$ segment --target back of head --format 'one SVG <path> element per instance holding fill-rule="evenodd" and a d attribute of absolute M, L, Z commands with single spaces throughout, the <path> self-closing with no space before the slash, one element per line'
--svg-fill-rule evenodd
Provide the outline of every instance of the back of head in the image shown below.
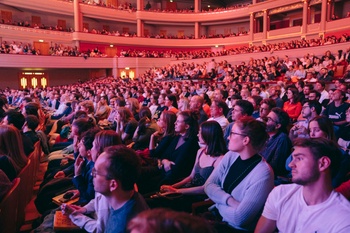
<path fill-rule="evenodd" d="M 211 156 L 219 156 L 225 154 L 227 151 L 226 145 L 222 129 L 220 125 L 217 121 L 205 121 L 200 125 L 201 131 L 201 136 L 204 141 L 208 147 L 206 153 Z"/>
<path fill-rule="evenodd" d="M 39 120 L 38 117 L 37 117 L 34 115 L 28 115 L 25 119 L 25 121 L 27 125 L 27 126 L 30 130 L 35 131 L 39 124 Z"/>
<path fill-rule="evenodd" d="M 135 151 L 123 145 L 116 145 L 118 146 L 113 146 L 105 148 L 104 153 L 106 154 L 108 163 L 106 171 L 107 171 L 107 177 L 110 179 L 114 179 L 120 181 L 122 190 L 126 191 L 130 191 L 134 189 L 134 185 L 138 179 L 141 171 L 141 162 Z"/>
<path fill-rule="evenodd" d="M 23 124 L 24 126 L 25 118 L 22 113 L 19 112 L 15 110 L 10 110 L 5 113 L 5 116 L 7 116 L 7 118 L 8 124 L 12 124 L 14 126 L 19 130 L 22 130 Z"/>
<path fill-rule="evenodd" d="M 133 219 L 132 219 L 128 225 L 128 229 L 133 232 L 141 232 L 164 233 L 213 233 L 215 232 L 206 220 L 196 216 L 191 215 L 187 213 L 182 212 L 178 212 L 171 210 L 158 208 L 158 209 L 147 210 L 142 212 Z"/>
<path fill-rule="evenodd" d="M 104 148 L 111 146 L 118 145 L 122 144 L 122 142 L 119 134 L 112 130 L 105 130 L 98 132 L 95 136 L 95 138 L 97 153 L 100 154 L 103 152 Z"/>

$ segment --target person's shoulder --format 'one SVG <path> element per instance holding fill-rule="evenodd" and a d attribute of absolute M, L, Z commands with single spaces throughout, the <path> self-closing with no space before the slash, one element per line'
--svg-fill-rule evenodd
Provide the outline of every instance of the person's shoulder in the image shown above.
<path fill-rule="evenodd" d="M 292 183 L 294 184 L 284 184 L 276 186 L 271 192 L 271 195 L 275 196 L 278 200 L 282 199 L 286 199 L 290 198 L 300 191 L 301 191 L 302 187 L 301 185 L 296 184 Z"/>

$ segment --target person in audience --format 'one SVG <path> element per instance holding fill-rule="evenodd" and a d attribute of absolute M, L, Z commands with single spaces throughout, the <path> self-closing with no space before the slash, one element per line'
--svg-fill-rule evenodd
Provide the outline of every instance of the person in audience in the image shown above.
<path fill-rule="evenodd" d="M 292 144 L 288 136 L 287 131 L 287 127 L 289 123 L 289 118 L 287 113 L 281 109 L 276 107 L 272 109 L 270 113 L 268 114 L 266 126 L 266 130 L 270 137 L 266 144 L 260 152 L 261 154 L 271 166 L 274 172 L 275 178 L 279 176 L 284 176 L 288 173 L 285 168 L 285 162 L 287 158 L 291 152 Z"/>
<path fill-rule="evenodd" d="M 175 95 L 174 94 L 170 94 L 166 96 L 165 99 L 164 105 L 168 108 L 168 111 L 171 111 L 175 113 L 176 115 L 179 111 L 178 108 L 177 99 Z"/>
<path fill-rule="evenodd" d="M 38 117 L 37 117 L 33 115 L 29 115 L 25 117 L 25 122 L 23 128 L 23 133 L 26 137 L 30 138 L 33 144 L 34 144 L 39 141 L 39 138 L 36 132 L 36 130 L 39 125 L 39 121 Z"/>
<path fill-rule="evenodd" d="M 348 221 L 350 214 L 350 203 L 340 194 L 334 191 L 331 182 L 333 176 L 339 166 L 341 156 L 337 146 L 334 142 L 323 138 L 314 139 L 298 138 L 294 143 L 293 159 L 289 165 L 292 170 L 292 180 L 295 184 L 281 185 L 273 189 L 268 198 L 265 205 L 264 210 L 255 230 L 255 233 L 270 233 L 275 232 L 276 228 L 282 232 L 293 232 L 297 231 L 304 232 L 346 232 L 350 231 L 350 222 Z"/>
<path fill-rule="evenodd" d="M 105 95 L 101 95 L 100 99 L 97 105 L 94 117 L 97 119 L 97 122 L 101 120 L 107 119 L 111 111 L 111 109 L 108 105 L 108 97 Z"/>
<path fill-rule="evenodd" d="M 345 93 L 340 90 L 335 90 L 333 94 L 333 100 L 326 108 L 322 114 L 331 120 L 334 126 L 336 135 L 338 134 L 339 129 L 343 127 L 347 122 L 346 121 L 346 112 L 349 107 L 349 103 L 345 102 L 347 98 L 345 94 Z"/>
<path fill-rule="evenodd" d="M 210 107 L 211 113 L 211 117 L 206 121 L 211 121 L 213 120 L 219 123 L 223 131 L 225 130 L 225 129 L 229 124 L 229 123 L 225 116 L 228 112 L 228 108 L 226 103 L 223 101 L 218 100 L 214 100 L 211 105 Z"/>
<path fill-rule="evenodd" d="M 299 100 L 299 93 L 297 89 L 292 87 L 289 87 L 287 91 L 287 100 L 284 104 L 283 106 L 283 110 L 287 113 L 292 122 L 295 122 L 299 116 L 301 112 L 302 108 L 302 106 Z"/>
<path fill-rule="evenodd" d="M 0 169 L 6 174 L 10 181 L 17 177 L 22 168 L 25 167 L 28 161 L 24 153 L 22 145 L 22 138 L 20 133 L 18 129 L 13 126 L 9 125 L 0 125 Z"/>
<path fill-rule="evenodd" d="M 269 90 L 270 97 L 268 98 L 275 100 L 276 104 L 276 107 L 283 108 L 284 103 L 282 99 L 280 98 L 281 94 L 281 90 L 280 86 L 271 86 Z"/>
<path fill-rule="evenodd" d="M 140 172 L 141 164 L 139 159 L 134 151 L 122 145 L 105 148 L 104 152 L 98 157 L 92 171 L 93 180 L 95 191 L 102 194 L 107 200 L 110 207 L 110 211 L 105 228 L 105 232 L 125 232 L 128 222 L 139 213 L 149 208 L 148 207 L 143 198 L 139 193 L 134 190 L 134 186 L 139 176 Z"/>
<path fill-rule="evenodd" d="M 17 110 L 10 110 L 5 113 L 5 117 L 3 118 L 2 123 L 4 125 L 11 125 L 17 128 L 21 133 L 21 138 L 22 138 L 21 142 L 22 142 L 25 154 L 25 155 L 29 156 L 34 150 L 34 145 L 31 140 L 31 139 L 26 136 L 22 133 L 22 128 L 25 122 L 25 118 L 22 113 L 15 111 Z"/>
<path fill-rule="evenodd" d="M 126 146 L 132 142 L 132 138 L 138 125 L 138 123 L 129 109 L 125 107 L 119 107 L 117 110 L 115 117 L 116 127 L 116 132 L 120 135 L 123 142 Z"/>
<path fill-rule="evenodd" d="M 198 95 L 195 95 L 191 97 L 190 101 L 189 106 L 192 111 L 199 111 L 200 117 L 198 121 L 198 123 L 199 125 L 204 122 L 208 119 L 208 117 L 204 110 L 203 111 L 204 98 Z"/>
<path fill-rule="evenodd" d="M 215 203 L 213 211 L 221 220 L 227 224 L 222 232 L 252 231 L 255 227 L 266 199 L 273 186 L 273 171 L 263 158 L 258 154 L 268 138 L 268 134 L 266 133 L 265 124 L 251 117 L 245 116 L 236 121 L 229 136 L 229 152 L 227 152 L 218 167 L 211 174 L 205 184 L 205 191 L 208 196 Z"/>
<path fill-rule="evenodd" d="M 198 116 L 195 112 L 187 111 L 180 112 L 175 123 L 175 131 L 177 135 L 171 140 L 168 146 L 158 153 L 154 155 L 158 158 L 158 165 L 152 165 L 142 169 L 142 174 L 138 184 L 140 192 L 144 194 L 153 192 L 159 190 L 160 186 L 164 184 L 172 184 L 189 175 L 191 171 L 195 161 L 196 154 L 199 148 L 197 135 L 198 133 Z"/>
<path fill-rule="evenodd" d="M 140 105 L 139 101 L 135 98 L 127 98 L 126 101 L 126 107 L 129 108 L 129 109 L 132 113 L 136 121 L 139 121 L 140 120 L 139 113 L 140 109 Z"/>
<path fill-rule="evenodd" d="M 267 121 L 267 117 L 270 112 L 272 108 L 276 107 L 276 103 L 275 100 L 267 98 L 265 99 L 263 99 L 260 103 L 259 113 L 259 117 L 256 119 L 258 120 L 266 123 Z"/>
<path fill-rule="evenodd" d="M 214 121 L 206 121 L 201 124 L 198 136 L 201 147 L 197 153 L 195 164 L 190 175 L 175 184 L 169 185 L 162 185 L 160 188 L 160 195 L 166 196 L 175 193 L 179 193 L 184 195 L 181 199 L 170 201 L 167 199 L 159 198 L 155 200 L 151 199 L 148 203 L 152 209 L 155 206 L 171 208 L 177 210 L 190 212 L 193 203 L 205 200 L 207 197 L 204 192 L 204 183 L 212 172 L 220 163 L 224 155 L 227 151 L 225 141 L 223 137 L 223 133 L 219 124 Z"/>
<path fill-rule="evenodd" d="M 301 115 L 303 119 L 298 121 L 294 123 L 293 127 L 290 129 L 289 134 L 289 138 L 292 140 L 299 137 L 305 138 L 309 137 L 308 126 L 310 121 L 316 117 L 320 115 L 322 108 L 321 104 L 318 101 L 314 100 L 309 100 L 304 103 L 304 104 L 302 108 Z"/>
<path fill-rule="evenodd" d="M 133 141 L 130 146 L 135 150 L 144 150 L 148 148 L 151 135 L 159 129 L 158 125 L 157 124 L 152 118 L 151 113 L 148 107 L 142 107 L 139 113 L 140 119 L 137 127 L 134 133 L 132 140 Z"/>
<path fill-rule="evenodd" d="M 318 81 L 315 85 L 315 90 L 319 92 L 321 96 L 320 96 L 319 101 L 322 105 L 324 100 L 329 99 L 329 94 L 326 90 L 326 85 L 324 81 Z"/>
<path fill-rule="evenodd" d="M 214 233 L 214 231 L 208 222 L 201 218 L 196 216 L 191 215 L 187 213 L 173 211 L 171 210 L 158 208 L 144 211 L 139 214 L 129 222 L 128 226 L 128 230 L 132 233 L 141 233 L 145 232 L 160 233 L 182 233 L 186 232 L 197 233 Z"/>
<path fill-rule="evenodd" d="M 260 113 L 259 108 L 260 110 L 260 104 L 262 100 L 262 97 L 258 95 L 253 95 L 247 98 L 247 100 L 251 103 L 252 103 L 254 110 L 252 116 L 256 119 L 260 117 L 259 115 Z"/>
<path fill-rule="evenodd" d="M 169 107 L 165 106 L 165 102 L 166 94 L 160 94 L 158 98 L 158 106 L 153 115 L 153 119 L 158 120 L 160 118 L 161 114 L 163 111 L 169 109 L 167 108 Z"/>

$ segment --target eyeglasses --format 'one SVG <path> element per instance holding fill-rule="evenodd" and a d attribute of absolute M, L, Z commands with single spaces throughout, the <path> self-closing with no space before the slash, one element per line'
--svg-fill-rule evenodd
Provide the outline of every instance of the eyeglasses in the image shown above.
<path fill-rule="evenodd" d="M 230 137 L 233 135 L 237 135 L 245 137 L 248 136 L 248 135 L 235 132 L 230 131 L 232 132 L 230 132 Z"/>
<path fill-rule="evenodd" d="M 107 178 L 108 176 L 107 175 L 103 175 L 98 173 L 95 168 L 92 168 L 91 173 L 91 175 L 94 179 L 96 176 L 97 175 L 102 176 Z"/>
<path fill-rule="evenodd" d="M 274 123 L 278 124 L 279 122 L 275 120 L 270 117 L 267 117 L 267 120 L 270 121 L 274 122 Z"/>

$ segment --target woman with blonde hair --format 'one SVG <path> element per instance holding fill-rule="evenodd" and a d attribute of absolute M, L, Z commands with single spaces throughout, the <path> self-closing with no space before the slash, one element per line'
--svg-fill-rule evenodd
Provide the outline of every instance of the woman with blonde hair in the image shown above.
<path fill-rule="evenodd" d="M 126 107 L 129 108 L 129 109 L 132 113 L 134 117 L 137 121 L 141 118 L 139 118 L 140 105 L 139 101 L 135 98 L 128 98 L 126 101 Z"/>
<path fill-rule="evenodd" d="M 22 138 L 19 130 L 14 127 L 10 125 L 0 125 L 0 169 L 3 170 L 8 177 L 11 181 L 15 178 L 21 170 L 27 163 L 28 159 L 26 158 L 22 144 Z"/>

